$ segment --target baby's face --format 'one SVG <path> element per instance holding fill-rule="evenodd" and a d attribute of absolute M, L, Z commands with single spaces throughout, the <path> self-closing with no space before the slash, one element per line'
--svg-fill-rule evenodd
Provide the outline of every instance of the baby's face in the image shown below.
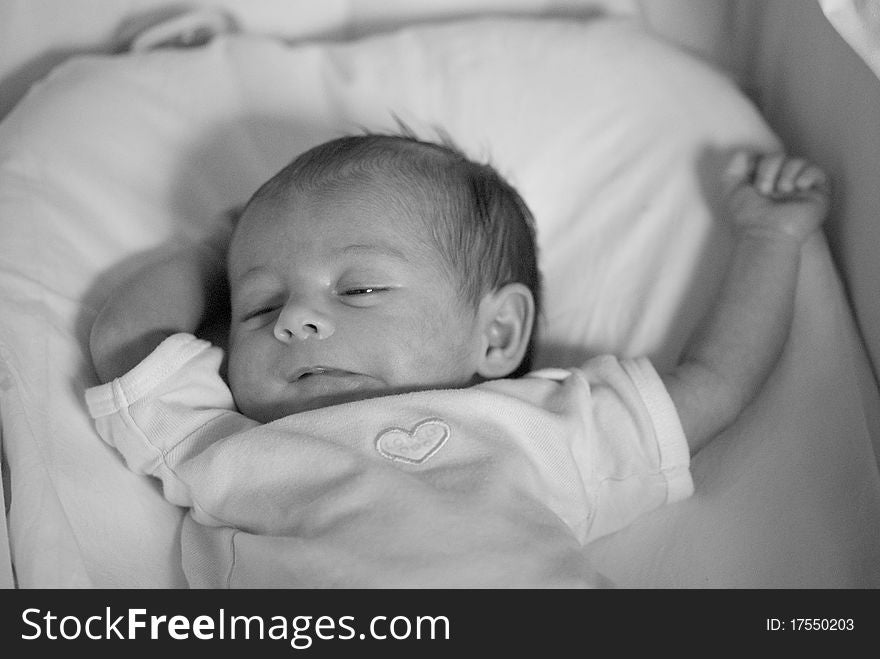
<path fill-rule="evenodd" d="M 228 256 L 232 311 L 228 372 L 230 385 L 240 412 L 263 423 L 300 411 L 388 393 L 427 388 L 463 386 L 473 383 L 480 354 L 485 351 L 475 308 L 464 300 L 440 256 L 429 250 L 422 223 L 412 217 L 418 205 L 409 203 L 407 209 L 392 203 L 374 187 L 356 183 L 343 192 L 311 191 L 297 194 L 289 201 L 265 200 L 251 204 L 241 220 Z"/>

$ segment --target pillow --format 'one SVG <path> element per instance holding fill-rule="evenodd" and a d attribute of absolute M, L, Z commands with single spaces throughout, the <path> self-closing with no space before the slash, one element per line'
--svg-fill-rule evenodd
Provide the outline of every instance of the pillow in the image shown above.
<path fill-rule="evenodd" d="M 720 73 L 621 19 L 570 20 L 494 18 L 411 28 L 354 42 L 289 44 L 243 34 L 219 37 L 203 48 L 74 58 L 36 86 L 0 127 L 0 304 L 0 382 L 5 450 L 11 471 L 10 525 L 17 576 L 21 585 L 163 586 L 183 584 L 177 538 L 180 511 L 164 501 L 154 482 L 132 475 L 94 433 L 84 407 L 83 390 L 96 383 L 87 350 L 90 326 L 102 301 L 145 251 L 171 240 L 197 240 L 226 209 L 247 199 L 257 186 L 302 150 L 332 137 L 366 128 L 393 129 L 397 115 L 427 138 L 440 127 L 474 158 L 491 161 L 520 191 L 536 217 L 547 299 L 536 366 L 571 365 L 599 352 L 651 355 L 661 368 L 673 361 L 716 286 L 728 248 L 722 225 L 715 220 L 717 170 L 729 148 L 744 145 L 775 149 L 779 143 L 740 91 Z"/>

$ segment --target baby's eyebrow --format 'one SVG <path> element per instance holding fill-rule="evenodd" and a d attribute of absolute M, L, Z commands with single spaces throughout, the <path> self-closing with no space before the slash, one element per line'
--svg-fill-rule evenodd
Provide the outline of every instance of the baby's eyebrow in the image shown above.
<path fill-rule="evenodd" d="M 390 244 L 382 242 L 376 243 L 356 243 L 345 246 L 340 251 L 344 254 L 357 254 L 376 255 L 388 257 L 404 262 L 409 262 L 410 260 L 403 251 Z"/>

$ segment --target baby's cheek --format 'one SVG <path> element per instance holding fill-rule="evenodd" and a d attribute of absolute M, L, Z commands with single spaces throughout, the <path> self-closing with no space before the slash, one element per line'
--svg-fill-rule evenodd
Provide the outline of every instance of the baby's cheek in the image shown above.
<path fill-rule="evenodd" d="M 258 390 L 258 381 L 257 374 L 259 359 L 252 352 L 233 345 L 230 350 L 228 364 L 228 382 L 234 398 L 236 402 L 245 401 L 253 397 Z"/>
<path fill-rule="evenodd" d="M 420 334 L 408 336 L 403 349 L 409 359 L 409 368 L 414 378 L 423 383 L 451 385 L 469 381 L 474 374 L 475 369 L 472 362 L 469 342 L 452 327 L 436 325 L 422 327 Z"/>

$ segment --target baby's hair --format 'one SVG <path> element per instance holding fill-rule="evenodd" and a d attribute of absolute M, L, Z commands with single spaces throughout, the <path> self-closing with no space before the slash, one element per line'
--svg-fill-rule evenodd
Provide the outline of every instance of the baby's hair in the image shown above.
<path fill-rule="evenodd" d="M 391 201 L 397 196 L 417 197 L 430 212 L 423 218 L 435 248 L 439 250 L 443 262 L 460 285 L 466 300 L 476 307 L 484 295 L 511 283 L 522 283 L 531 291 L 535 305 L 535 320 L 524 359 L 512 374 L 515 378 L 531 370 L 542 300 L 541 278 L 537 263 L 534 219 L 522 197 L 491 165 L 473 161 L 444 134 L 438 130 L 439 141 L 422 140 L 401 123 L 399 133 L 368 132 L 337 138 L 316 146 L 301 154 L 259 189 L 252 198 L 282 198 L 296 191 L 342 187 L 353 180 L 372 181 L 380 179 L 401 183 L 388 192 Z"/>

